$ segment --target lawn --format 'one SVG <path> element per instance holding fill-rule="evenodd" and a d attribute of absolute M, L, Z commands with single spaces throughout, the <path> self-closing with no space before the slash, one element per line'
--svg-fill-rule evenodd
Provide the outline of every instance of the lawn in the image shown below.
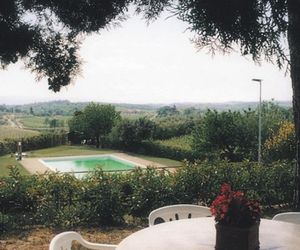
<path fill-rule="evenodd" d="M 104 154 L 117 153 L 122 151 L 107 149 L 96 149 L 95 147 L 87 146 L 71 146 L 65 145 L 61 146 L 43 149 L 32 151 L 27 152 L 28 157 L 44 157 L 67 156 L 90 155 L 100 154 Z M 28 172 L 21 166 L 19 162 L 15 160 L 15 158 L 8 155 L 0 157 L 0 176 L 7 176 L 9 173 L 9 166 L 17 166 L 22 174 L 28 174 Z M 165 158 L 157 157 L 153 157 L 144 155 L 134 154 L 130 154 L 136 157 L 140 157 L 140 158 L 158 163 L 164 165 L 168 167 L 176 167 L 183 166 L 181 162 Z"/>
<path fill-rule="evenodd" d="M 22 175 L 29 174 L 26 169 L 23 168 L 20 163 L 16 160 L 14 156 L 6 155 L 0 157 L 0 177 L 3 176 L 8 176 L 10 171 L 9 167 L 10 168 L 12 166 L 16 166 L 19 170 Z"/>
<path fill-rule="evenodd" d="M 119 152 L 121 151 L 106 149 L 98 149 L 94 147 L 90 146 L 76 146 L 62 145 L 64 146 L 60 146 L 43 149 L 27 152 L 29 157 L 45 157 L 66 156 L 70 156 L 85 155 L 106 154 Z"/>

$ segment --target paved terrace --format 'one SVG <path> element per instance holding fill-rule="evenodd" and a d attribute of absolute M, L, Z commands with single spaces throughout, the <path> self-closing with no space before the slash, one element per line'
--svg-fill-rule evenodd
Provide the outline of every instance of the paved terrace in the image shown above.
<path fill-rule="evenodd" d="M 47 172 L 52 171 L 38 160 L 42 158 L 22 158 L 21 163 L 27 171 L 31 173 L 32 174 L 43 174 Z M 153 167 L 158 169 L 169 168 L 169 167 L 158 163 L 143 159 L 129 155 L 125 153 L 113 153 L 109 155 L 111 155 L 130 161 L 134 163 L 138 166 L 144 167 L 149 166 Z M 43 157 L 46 158 L 51 158 L 49 157 Z M 52 157 L 55 158 L 57 157 Z"/>

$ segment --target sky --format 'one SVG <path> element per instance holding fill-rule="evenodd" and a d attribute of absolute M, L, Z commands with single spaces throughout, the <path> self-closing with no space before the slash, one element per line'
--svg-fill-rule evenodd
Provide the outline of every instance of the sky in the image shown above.
<path fill-rule="evenodd" d="M 253 101 L 258 101 L 259 93 L 258 84 L 250 80 L 254 78 L 263 79 L 262 86 L 262 100 L 290 101 L 292 97 L 291 79 L 288 74 L 269 63 L 256 64 L 249 58 L 242 57 L 236 52 L 229 55 L 217 54 L 213 56 L 204 50 L 198 51 L 190 40 L 194 35 L 186 30 L 186 24 L 174 18 L 162 18 L 149 25 L 139 16 L 135 16 L 122 23 L 120 27 L 103 30 L 98 34 L 89 35 L 83 42 L 80 52 L 83 62 L 81 73 L 75 80 L 73 84 L 63 88 L 59 93 L 54 93 L 49 90 L 46 80 L 37 82 L 34 75 L 19 62 L 10 66 L 5 70 L 0 70 L 0 104 L 19 104 L 50 100 L 91 101 L 117 103 L 164 103 L 168 104 L 182 102 L 191 102 L 204 103 L 208 102 Z"/>

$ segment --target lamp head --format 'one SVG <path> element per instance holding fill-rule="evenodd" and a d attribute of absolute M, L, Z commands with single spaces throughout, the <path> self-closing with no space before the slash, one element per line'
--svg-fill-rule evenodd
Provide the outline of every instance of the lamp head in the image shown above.
<path fill-rule="evenodd" d="M 254 81 L 261 82 L 263 80 L 261 79 L 254 79 L 256 78 L 252 79 L 252 81 Z"/>

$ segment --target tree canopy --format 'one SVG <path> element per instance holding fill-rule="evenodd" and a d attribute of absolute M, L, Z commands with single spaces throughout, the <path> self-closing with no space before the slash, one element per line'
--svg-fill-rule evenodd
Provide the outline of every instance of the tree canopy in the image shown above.
<path fill-rule="evenodd" d="M 120 117 L 120 113 L 116 111 L 114 106 L 110 105 L 102 105 L 91 103 L 82 111 L 75 112 L 75 113 L 71 120 L 69 121 L 69 125 L 70 131 L 74 131 L 82 133 L 86 139 L 91 139 L 96 141 L 96 147 L 100 147 L 101 139 L 110 132 L 117 119 L 121 118 Z"/>
<path fill-rule="evenodd" d="M 108 26 L 113 25 L 125 19 L 129 4 L 134 4 L 136 12 L 142 13 L 147 20 L 156 19 L 162 11 L 167 10 L 171 12 L 181 20 L 189 24 L 189 29 L 195 33 L 194 42 L 200 47 L 208 46 L 213 51 L 219 49 L 226 51 L 240 47 L 242 55 L 252 55 L 254 60 L 259 61 L 263 58 L 269 60 L 275 59 L 280 68 L 287 59 L 283 39 L 287 37 L 288 25 L 288 8 L 287 1 L 270 0 L 266 1 L 258 0 L 229 0 L 225 1 L 219 0 L 182 0 L 178 1 L 170 0 L 108 0 L 104 1 L 92 0 L 67 0 L 63 1 L 57 0 L 2 0 L 0 4 L 0 26 L 1 32 L 0 61 L 2 67 L 15 62 L 19 59 L 24 59 L 27 67 L 37 74 L 37 78 L 47 77 L 50 90 L 59 91 L 62 86 L 68 85 L 80 70 L 80 59 L 77 53 L 80 46 L 81 37 L 91 32 L 96 32 Z"/>

